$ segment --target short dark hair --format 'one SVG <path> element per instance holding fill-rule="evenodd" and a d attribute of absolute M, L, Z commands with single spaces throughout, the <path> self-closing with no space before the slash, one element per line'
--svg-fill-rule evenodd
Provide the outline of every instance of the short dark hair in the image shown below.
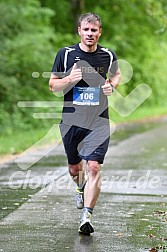
<path fill-rule="evenodd" d="M 82 21 L 86 21 L 92 23 L 99 22 L 99 25 L 101 29 L 102 27 L 102 22 L 100 16 L 97 15 L 97 14 L 89 12 L 89 13 L 82 14 L 79 18 L 78 21 L 78 27 L 81 27 L 81 23 Z"/>

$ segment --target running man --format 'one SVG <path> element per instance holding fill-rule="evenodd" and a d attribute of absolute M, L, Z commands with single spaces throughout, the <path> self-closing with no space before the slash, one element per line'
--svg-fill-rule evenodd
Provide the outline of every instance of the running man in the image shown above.
<path fill-rule="evenodd" d="M 57 54 L 54 63 L 49 83 L 51 92 L 58 92 L 63 91 L 64 95 L 64 105 L 62 113 L 62 120 L 60 124 L 60 129 L 64 146 L 68 161 L 69 172 L 72 178 L 77 185 L 76 194 L 76 200 L 77 208 L 83 209 L 80 222 L 79 233 L 87 235 L 94 232 L 94 229 L 91 222 L 91 217 L 97 200 L 100 193 L 100 172 L 108 147 L 110 135 L 110 130 L 108 110 L 108 101 L 107 96 L 110 96 L 119 83 L 120 79 L 120 73 L 116 62 L 117 58 L 114 52 L 99 45 L 98 42 L 102 32 L 102 25 L 101 18 L 97 15 L 93 13 L 87 13 L 81 15 L 78 22 L 78 33 L 80 37 L 80 43 L 60 49 Z M 87 181 L 85 178 L 84 164 L 83 159 L 86 163 Z"/>

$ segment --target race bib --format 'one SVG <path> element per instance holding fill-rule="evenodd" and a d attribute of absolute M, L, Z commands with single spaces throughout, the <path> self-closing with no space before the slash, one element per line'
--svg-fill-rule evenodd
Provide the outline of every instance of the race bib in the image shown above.
<path fill-rule="evenodd" d="M 99 105 L 100 89 L 100 87 L 74 87 L 73 90 L 73 104 L 80 105 Z"/>

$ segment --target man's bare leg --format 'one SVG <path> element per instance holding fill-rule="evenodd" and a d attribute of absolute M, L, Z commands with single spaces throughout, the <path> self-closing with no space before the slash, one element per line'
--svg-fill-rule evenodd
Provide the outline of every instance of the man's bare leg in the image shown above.
<path fill-rule="evenodd" d="M 84 180 L 84 173 L 85 175 L 84 168 L 84 164 L 82 160 L 80 163 L 73 165 L 69 164 L 69 172 L 74 182 L 79 186 L 83 184 Z"/>
<path fill-rule="evenodd" d="M 69 171 L 71 176 L 73 180 L 77 185 L 76 192 L 76 206 L 78 209 L 82 209 L 84 206 L 84 198 L 83 189 L 85 184 L 85 180 L 84 175 L 85 175 L 84 164 L 82 160 L 81 162 L 75 165 L 69 165 Z"/>
<path fill-rule="evenodd" d="M 93 209 L 99 196 L 100 192 L 100 179 L 101 179 L 100 175 L 100 171 L 101 165 L 96 161 L 88 161 L 88 165 L 87 170 L 88 174 L 88 178 L 87 182 L 85 186 L 84 193 L 84 207 L 92 208 Z"/>
<path fill-rule="evenodd" d="M 91 235 L 89 234 L 94 232 L 94 229 L 91 223 L 91 218 L 93 210 L 100 193 L 100 184 L 101 180 L 100 175 L 100 171 L 101 165 L 96 161 L 88 161 L 87 166 L 88 178 L 87 182 L 85 186 L 84 193 L 84 206 L 80 222 L 79 231 L 80 234 Z"/>

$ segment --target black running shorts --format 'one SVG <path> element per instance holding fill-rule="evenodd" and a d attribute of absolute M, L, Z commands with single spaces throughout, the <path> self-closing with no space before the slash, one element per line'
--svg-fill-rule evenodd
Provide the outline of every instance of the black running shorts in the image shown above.
<path fill-rule="evenodd" d="M 62 122 L 60 125 L 60 129 L 64 146 L 66 154 L 68 159 L 68 163 L 72 165 L 77 164 L 83 159 L 88 161 L 89 160 L 96 161 L 101 164 L 103 163 L 105 155 L 108 149 L 110 134 L 110 128 L 109 124 L 106 124 L 102 126 L 97 127 L 91 130 L 89 129 L 82 128 L 77 126 L 73 126 L 67 125 Z"/>

